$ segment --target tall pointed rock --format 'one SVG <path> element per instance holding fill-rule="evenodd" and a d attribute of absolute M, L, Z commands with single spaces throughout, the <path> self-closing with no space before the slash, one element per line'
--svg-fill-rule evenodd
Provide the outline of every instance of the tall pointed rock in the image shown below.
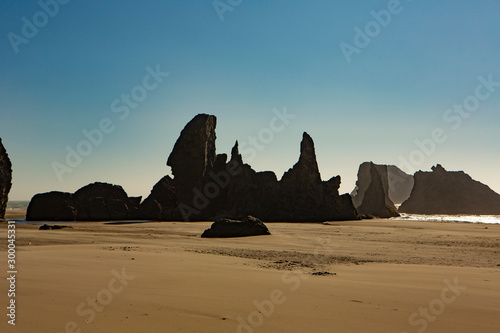
<path fill-rule="evenodd" d="M 389 190 L 388 169 L 387 165 L 377 165 L 372 162 L 365 162 L 360 165 L 358 172 L 358 179 L 356 183 L 356 188 L 352 195 L 354 204 L 359 214 L 369 216 L 383 218 L 387 218 L 399 216 L 399 215 L 394 204 L 389 197 Z"/>
<path fill-rule="evenodd" d="M 185 127 L 182 131 L 167 161 L 167 165 L 171 167 L 177 196 L 179 202 L 192 207 L 195 193 L 195 191 L 202 191 L 205 179 L 208 173 L 213 167 L 216 157 L 216 148 L 215 144 L 216 136 L 215 130 L 216 126 L 216 117 L 211 115 L 203 114 L 197 114 Z"/>
<path fill-rule="evenodd" d="M 321 179 L 315 153 L 314 143 L 310 135 L 304 132 L 301 144 L 300 156 L 298 162 L 284 174 L 281 180 L 282 184 L 289 184 L 293 183 L 297 187 L 301 188 L 305 186 L 321 184 Z"/>

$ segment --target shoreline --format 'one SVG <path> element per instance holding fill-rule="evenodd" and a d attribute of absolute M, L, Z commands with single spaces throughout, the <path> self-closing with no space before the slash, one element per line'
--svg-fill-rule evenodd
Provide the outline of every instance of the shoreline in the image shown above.
<path fill-rule="evenodd" d="M 18 223 L 33 224 L 53 224 L 76 223 L 104 222 L 108 223 L 121 224 L 139 223 L 162 222 L 168 223 L 173 222 L 184 222 L 188 223 L 209 222 L 207 221 L 162 221 L 126 220 L 100 221 L 26 221 L 26 209 L 11 208 L 6 211 L 4 220 L 24 219 L 24 221 L 17 221 Z M 479 221 L 478 222 L 446 220 L 435 220 L 431 219 L 427 220 L 423 220 L 407 218 L 395 217 L 396 218 L 383 219 L 373 218 L 375 219 L 352 220 L 351 221 L 367 221 L 380 220 L 407 222 L 405 221 L 417 222 L 446 223 L 460 223 L 490 225 L 500 225 L 500 222 L 496 223 Z M 326 221 L 324 222 L 264 222 L 267 223 L 282 223 L 305 224 L 329 224 L 343 221 Z M 431 217 L 434 215 L 421 215 Z M 438 214 L 435 216 L 444 216 Z M 453 215 L 444 215 L 448 217 Z M 483 215 L 487 217 L 491 215 Z"/>

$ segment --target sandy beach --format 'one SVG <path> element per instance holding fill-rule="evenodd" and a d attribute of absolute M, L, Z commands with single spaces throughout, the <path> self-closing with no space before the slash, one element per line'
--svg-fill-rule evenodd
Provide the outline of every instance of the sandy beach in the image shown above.
<path fill-rule="evenodd" d="M 5 314 L 0 326 L 2 332 L 339 332 L 498 332 L 500 328 L 500 225 L 374 220 L 321 223 L 267 223 L 272 235 L 229 239 L 204 239 L 199 236 L 211 223 L 161 222 L 125 224 L 108 224 L 101 222 L 57 223 L 73 227 L 60 230 L 38 230 L 39 225 L 16 224 L 17 247 L 16 326 L 9 325 Z M 5 279 L 7 258 L 6 247 L 2 245 L 2 300 L 4 312 L 8 287 Z M 6 236 L 7 224 L 2 222 L 0 228 L 2 234 Z"/>

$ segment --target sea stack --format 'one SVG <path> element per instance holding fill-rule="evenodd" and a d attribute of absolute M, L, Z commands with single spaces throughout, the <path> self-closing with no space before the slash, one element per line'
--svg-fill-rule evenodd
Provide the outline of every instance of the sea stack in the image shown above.
<path fill-rule="evenodd" d="M 83 187 L 74 193 L 57 192 L 53 192 L 37 194 L 33 197 L 28 206 L 26 219 L 29 221 L 45 220 L 50 221 L 89 221 L 122 220 L 136 218 L 141 197 L 129 197 L 121 186 L 97 182 Z"/>
<path fill-rule="evenodd" d="M 141 205 L 138 214 L 146 214 L 147 218 L 159 220 L 176 220 L 180 217 L 185 220 L 206 220 L 222 218 L 238 219 L 250 215 L 267 222 L 276 221 L 318 222 L 332 220 L 356 220 L 358 215 L 349 194 L 339 195 L 340 176 L 334 177 L 327 181 L 322 181 L 317 163 L 313 139 L 306 133 L 303 134 L 298 162 L 278 180 L 274 172 L 269 171 L 257 172 L 244 162 L 236 142 L 231 152 L 231 159 L 227 161 L 227 154 L 216 154 L 215 145 L 216 116 L 201 114 L 194 117 L 182 131 L 166 164 L 172 167 L 173 179 L 168 176 L 164 177 L 153 189 L 150 195 Z"/>
<path fill-rule="evenodd" d="M 177 203 L 186 207 L 193 207 L 197 200 L 196 191 L 203 191 L 207 176 L 209 172 L 213 167 L 216 157 L 216 149 L 215 145 L 216 135 L 215 131 L 216 125 L 216 117 L 211 115 L 203 114 L 198 114 L 184 128 L 174 146 L 172 151 L 167 160 L 167 165 L 171 167 L 176 193 Z M 203 209 L 195 209 L 201 211 L 198 215 L 201 217 Z"/>
<path fill-rule="evenodd" d="M 1 137 L 0 140 L 0 219 L 3 219 L 5 216 L 6 208 L 8 200 L 8 195 L 10 191 L 12 184 L 12 165 L 5 148 L 2 143 Z"/>
<path fill-rule="evenodd" d="M 280 197 L 284 199 L 277 198 L 275 206 L 279 207 L 281 199 L 285 204 L 282 208 L 281 215 L 277 216 L 278 221 L 295 221 L 304 222 L 311 221 L 318 222 L 332 220 L 348 220 L 357 219 L 357 213 L 352 202 L 352 200 L 348 194 L 341 196 L 338 191 L 341 180 L 340 176 L 336 176 L 327 181 L 322 181 L 317 163 L 314 144 L 313 140 L 309 134 L 304 131 L 300 149 L 300 154 L 298 162 L 284 174 L 280 182 Z"/>
<path fill-rule="evenodd" d="M 407 200 L 409 197 L 413 188 L 414 182 L 413 175 L 408 174 L 403 171 L 396 166 L 392 165 L 387 165 L 388 192 L 388 195 L 391 201 L 395 204 L 400 204 Z"/>
<path fill-rule="evenodd" d="M 500 195 L 492 190 L 486 185 L 472 179 L 469 175 L 462 171 L 447 171 L 439 164 L 431 168 L 432 172 L 419 171 L 415 173 L 414 178 L 415 183 L 409 199 L 400 206 L 399 211 L 404 213 L 423 214 L 447 214 L 500 215 Z"/>
<path fill-rule="evenodd" d="M 356 183 L 356 187 L 352 194 L 351 193 L 354 205 L 361 216 L 384 218 L 397 217 L 399 215 L 393 202 L 389 196 L 389 181 L 387 165 L 377 165 L 372 162 L 365 162 L 360 165 L 358 172 L 358 179 Z"/>

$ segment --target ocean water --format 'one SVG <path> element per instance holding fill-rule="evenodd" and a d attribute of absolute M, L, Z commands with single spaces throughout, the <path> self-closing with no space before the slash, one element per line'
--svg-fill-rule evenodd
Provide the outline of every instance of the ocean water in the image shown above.
<path fill-rule="evenodd" d="M 27 209 L 28 205 L 29 205 L 29 201 L 8 201 L 7 204 L 7 210 L 20 209 Z"/>
<path fill-rule="evenodd" d="M 400 213 L 401 217 L 391 218 L 391 220 L 398 220 L 407 221 L 411 220 L 416 221 L 429 221 L 452 222 L 477 223 L 500 224 L 500 215 L 443 215 L 435 214 L 437 215 L 414 214 L 410 214 Z"/>

